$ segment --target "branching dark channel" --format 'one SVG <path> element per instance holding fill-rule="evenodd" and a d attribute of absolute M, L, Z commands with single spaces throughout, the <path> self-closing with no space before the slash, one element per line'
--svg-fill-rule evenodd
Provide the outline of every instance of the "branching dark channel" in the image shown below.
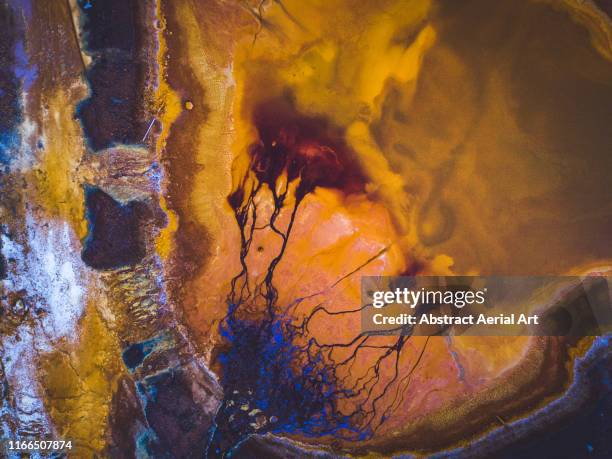
<path fill-rule="evenodd" d="M 297 314 L 296 308 L 304 298 L 299 298 L 288 305 L 279 304 L 274 279 L 276 269 L 286 250 L 299 208 L 305 197 L 317 187 L 336 188 L 348 193 L 361 191 L 365 182 L 351 160 L 349 148 L 341 141 L 342 133 L 332 128 L 322 119 L 301 117 L 285 102 L 277 102 L 259 108 L 254 115 L 260 139 L 249 151 L 250 167 L 246 175 L 228 199 L 240 231 L 240 272 L 233 278 L 227 300 L 228 310 L 219 327 L 224 343 L 218 359 L 225 396 L 215 418 L 208 442 L 207 457 L 231 457 L 251 435 L 269 433 L 317 437 L 329 436 L 348 441 L 367 440 L 401 404 L 412 373 L 424 354 L 426 343 L 409 371 L 400 371 L 400 358 L 410 335 L 388 337 L 370 336 L 357 332 L 354 338 L 346 342 L 323 343 L 312 335 L 310 328 L 314 317 L 359 314 L 361 309 L 332 310 L 319 303 L 307 316 Z M 269 262 L 265 275 L 255 282 L 249 275 L 248 256 L 253 248 L 254 235 L 259 231 L 273 231 L 280 240 L 279 248 Z M 358 357 L 366 351 L 377 355 L 366 369 L 358 363 Z M 275 207 L 267 214 L 258 209 L 258 203 L 270 195 Z"/>

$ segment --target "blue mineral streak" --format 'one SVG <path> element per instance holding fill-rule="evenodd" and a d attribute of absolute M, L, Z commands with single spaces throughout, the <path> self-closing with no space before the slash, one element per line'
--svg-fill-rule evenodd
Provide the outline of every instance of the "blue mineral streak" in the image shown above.
<path fill-rule="evenodd" d="M 220 331 L 227 344 L 227 349 L 218 357 L 223 371 L 221 381 L 226 395 L 210 434 L 207 457 L 232 457 L 238 450 L 241 444 L 255 433 L 294 434 L 309 437 L 331 436 L 342 439 L 363 440 L 372 435 L 370 431 L 361 431 L 352 424 L 348 416 L 343 416 L 337 408 L 338 394 L 342 392 L 335 385 L 332 366 L 325 362 L 321 353 L 311 355 L 306 348 L 295 343 L 297 333 L 291 325 L 291 320 L 280 314 L 266 319 L 238 318 L 235 305 L 230 305 L 228 314 L 220 326 Z M 252 427 L 257 417 L 248 415 L 253 410 L 260 410 L 266 421 L 260 427 Z"/>
<path fill-rule="evenodd" d="M 162 334 L 150 339 L 127 346 L 122 353 L 122 357 L 128 369 L 132 372 L 142 365 L 142 364 L 149 355 L 163 349 L 165 345 L 169 344 L 170 339 L 166 334 Z"/>
<path fill-rule="evenodd" d="M 21 18 L 28 20 L 31 16 L 31 5 L 29 1 L 23 0 L 12 0 L 8 2 L 15 20 L 12 30 L 15 34 L 12 49 L 12 57 L 4 56 L 11 63 L 7 67 L 4 61 L 5 68 L 0 71 L 0 98 L 4 99 L 3 107 L 10 107 L 9 111 L 3 112 L 0 121 L 0 164 L 8 166 L 16 156 L 21 144 L 20 126 L 23 121 L 23 109 L 21 99 L 21 95 L 29 90 L 37 76 L 36 66 L 30 64 L 23 40 L 20 36 L 24 33 L 21 24 Z M 3 39 L 10 37 L 11 30 L 9 30 Z"/>
<path fill-rule="evenodd" d="M 10 165 L 21 143 L 21 137 L 19 132 L 19 128 L 23 118 L 21 105 L 18 96 L 22 86 L 18 77 L 20 66 L 16 64 L 10 67 L 9 73 L 0 82 L 0 96 L 4 99 L 9 99 L 4 103 L 11 106 L 11 110 L 7 113 L 3 113 L 0 122 L 0 163 L 6 165 Z M 17 62 L 17 51 L 15 48 L 15 59 Z"/>

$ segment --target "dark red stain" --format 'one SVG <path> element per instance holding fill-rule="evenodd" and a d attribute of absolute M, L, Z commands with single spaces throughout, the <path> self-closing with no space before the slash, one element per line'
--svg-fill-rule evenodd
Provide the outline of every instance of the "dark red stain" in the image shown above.
<path fill-rule="evenodd" d="M 285 171 L 289 182 L 301 178 L 296 192 L 296 196 L 300 199 L 318 187 L 339 189 L 348 194 L 362 192 L 366 182 L 365 178 L 357 163 L 355 154 L 345 142 L 343 129 L 332 125 L 326 118 L 301 115 L 287 97 L 269 101 L 258 106 L 253 112 L 253 121 L 259 135 L 259 141 L 250 146 L 251 168 L 260 183 L 264 183 L 273 188 L 281 174 Z M 230 205 L 233 200 L 238 200 L 238 196 L 230 196 Z"/>

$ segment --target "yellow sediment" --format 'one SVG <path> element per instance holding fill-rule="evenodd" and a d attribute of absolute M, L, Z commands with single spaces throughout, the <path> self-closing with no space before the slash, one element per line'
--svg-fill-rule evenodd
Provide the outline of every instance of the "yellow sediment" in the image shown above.
<path fill-rule="evenodd" d="M 77 343 L 69 345 L 59 345 L 58 349 L 42 357 L 41 366 L 43 374 L 46 407 L 58 432 L 58 438 L 72 440 L 73 448 L 70 455 L 76 457 L 93 457 L 102 453 L 107 443 L 106 430 L 112 395 L 116 391 L 117 382 L 122 374 L 122 367 L 115 338 L 112 332 L 107 329 L 99 314 L 93 301 L 91 301 L 81 322 L 80 337 Z"/>
<path fill-rule="evenodd" d="M 223 221 L 226 196 L 230 193 L 230 175 L 231 159 L 230 148 L 232 135 L 231 118 L 234 89 L 230 78 L 231 70 L 215 60 L 214 51 L 205 36 L 194 6 L 187 2 L 179 2 L 174 6 L 176 16 L 181 25 L 180 32 L 185 44 L 184 55 L 187 61 L 185 71 L 192 71 L 198 85 L 203 89 L 204 98 L 198 100 L 194 94 L 189 94 L 189 103 L 193 110 L 202 110 L 205 106 L 207 112 L 205 122 L 201 123 L 193 134 L 193 155 L 198 166 L 194 179 L 189 201 L 189 212 L 197 223 L 205 226 L 210 234 L 218 235 L 227 229 Z"/>
<path fill-rule="evenodd" d="M 36 200 L 50 215 L 69 222 L 71 226 L 79 238 L 83 238 L 87 232 L 87 224 L 85 217 L 83 193 L 79 177 L 79 169 L 84 153 L 84 148 L 81 129 L 73 114 L 74 106 L 66 101 L 76 102 L 83 94 L 74 94 L 72 90 L 59 87 L 53 89 L 47 97 L 49 108 L 43 116 L 42 123 L 45 141 L 44 149 L 40 152 L 39 161 L 30 173 L 32 173 L 37 192 Z"/>
<path fill-rule="evenodd" d="M 163 160 L 163 153 L 165 149 L 166 143 L 172 124 L 182 111 L 180 98 L 170 87 L 167 82 L 165 73 L 166 67 L 167 48 L 164 33 L 166 29 L 166 22 L 161 9 L 161 2 L 158 1 L 156 7 L 157 20 L 159 21 L 157 62 L 158 66 L 158 85 L 155 94 L 155 105 L 158 111 L 157 118 L 161 124 L 162 129 L 156 140 L 155 147 L 158 158 Z M 178 227 L 178 217 L 175 212 L 168 207 L 162 190 L 159 202 L 160 207 L 165 213 L 168 220 L 167 224 L 160 232 L 156 239 L 156 248 L 157 252 L 162 259 L 166 259 L 172 251 L 174 234 Z"/>
<path fill-rule="evenodd" d="M 432 3 L 426 0 L 406 2 L 386 1 L 378 5 L 355 5 L 344 0 L 329 2 L 283 2 L 284 8 L 277 4 L 264 9 L 265 20 L 274 26 L 257 31 L 254 37 L 246 36 L 237 46 L 234 63 L 234 76 L 236 80 L 236 94 L 234 104 L 234 121 L 235 137 L 233 148 L 236 159 L 234 163 L 234 184 L 245 175 L 249 161 L 246 152 L 255 135 L 251 117 L 252 109 L 259 101 L 281 96 L 288 88 L 295 97 L 296 108 L 305 115 L 323 115 L 336 125 L 347 129 L 347 141 L 357 154 L 357 159 L 371 182 L 367 191 L 374 193 L 386 203 L 401 234 L 405 236 L 410 233 L 410 205 L 402 177 L 393 171 L 371 135 L 368 124 L 380 115 L 381 104 L 391 82 L 398 84 L 416 84 L 424 55 L 435 42 L 436 33 L 431 25 L 420 27 L 430 10 Z M 396 42 L 396 36 L 403 29 L 416 35 L 412 43 Z M 413 245 L 417 242 L 413 236 L 407 245 Z M 290 12 L 298 12 L 299 18 L 294 17 Z"/>

